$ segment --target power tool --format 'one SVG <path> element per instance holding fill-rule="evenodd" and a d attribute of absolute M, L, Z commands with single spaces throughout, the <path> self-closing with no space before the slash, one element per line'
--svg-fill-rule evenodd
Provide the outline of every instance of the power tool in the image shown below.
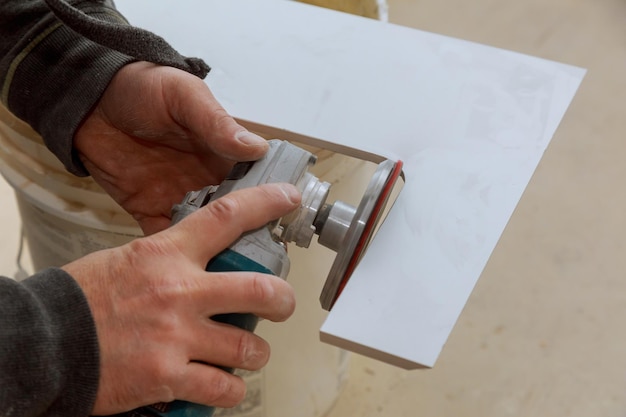
<path fill-rule="evenodd" d="M 318 234 L 318 243 L 337 253 L 320 296 L 321 307 L 330 311 L 365 251 L 381 219 L 382 214 L 397 181 L 402 175 L 402 162 L 387 160 L 379 164 L 366 189 L 363 197 L 357 208 L 339 200 L 331 204 L 327 202 L 331 184 L 320 180 L 307 170 L 316 163 L 317 158 L 312 153 L 286 141 L 274 139 L 268 141 L 269 149 L 264 157 L 255 161 L 237 163 L 219 186 L 208 186 L 198 191 L 189 192 L 180 204 L 174 206 L 172 212 L 172 225 L 208 203 L 234 191 L 268 183 L 292 183 L 303 193 L 300 207 L 289 214 L 262 227 L 244 234 L 228 248 L 209 261 L 206 271 L 254 271 L 276 275 L 284 279 L 288 276 L 290 266 L 286 245 L 293 241 L 297 246 L 308 248 L 314 234 Z M 212 417 L 215 408 L 183 401 L 175 401 L 144 407 L 127 413 L 126 417 Z M 240 327 L 253 332 L 259 319 L 251 314 L 233 313 L 213 316 L 211 319 Z"/>

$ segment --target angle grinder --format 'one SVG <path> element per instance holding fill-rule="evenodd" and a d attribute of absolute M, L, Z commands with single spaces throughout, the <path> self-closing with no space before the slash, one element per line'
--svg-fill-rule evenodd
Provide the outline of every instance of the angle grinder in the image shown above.
<path fill-rule="evenodd" d="M 175 205 L 172 211 L 172 224 L 176 223 L 210 202 L 234 191 L 269 183 L 287 182 L 296 185 L 302 193 L 301 206 L 291 213 L 260 228 L 243 234 L 239 239 L 209 262 L 205 270 L 214 272 L 237 271 L 254 271 L 272 274 L 285 279 L 288 275 L 290 264 L 286 248 L 288 243 L 293 242 L 298 246 L 308 248 L 314 235 L 318 234 L 318 243 L 337 253 L 320 296 L 320 302 L 323 309 L 330 311 L 364 253 L 380 221 L 396 183 L 402 175 L 402 162 L 387 160 L 379 164 L 366 189 L 362 199 L 357 207 L 341 201 L 327 202 L 331 184 L 320 180 L 308 171 L 316 162 L 317 158 L 311 153 L 288 142 L 274 139 L 268 141 L 269 149 L 264 157 L 256 161 L 237 163 L 219 186 L 208 186 L 198 191 L 189 192 L 180 204 Z M 145 407 L 126 413 L 125 417 L 212 417 L 215 408 L 183 401 L 175 401 Z M 210 318 L 254 332 L 259 318 L 251 314 L 233 313 L 214 316 Z"/>

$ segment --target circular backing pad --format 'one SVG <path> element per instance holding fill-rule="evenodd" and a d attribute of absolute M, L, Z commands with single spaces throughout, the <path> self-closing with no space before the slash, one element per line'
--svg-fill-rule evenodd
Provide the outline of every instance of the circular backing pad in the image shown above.
<path fill-rule="evenodd" d="M 320 296 L 320 301 L 323 308 L 330 311 L 366 250 L 380 220 L 383 211 L 398 179 L 401 175 L 403 165 L 402 161 L 395 162 L 387 160 L 379 165 L 368 185 L 347 233 L 343 244 L 338 252 Z"/>

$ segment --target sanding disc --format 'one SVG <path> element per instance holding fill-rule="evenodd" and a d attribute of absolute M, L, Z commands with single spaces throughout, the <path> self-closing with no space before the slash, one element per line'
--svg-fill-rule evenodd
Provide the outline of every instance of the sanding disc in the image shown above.
<path fill-rule="evenodd" d="M 336 256 L 321 294 L 320 301 L 323 308 L 330 311 L 363 255 L 379 223 L 390 196 L 398 179 L 402 175 L 402 161 L 395 162 L 387 159 L 379 165 L 368 185 L 349 228 L 341 247 Z"/>

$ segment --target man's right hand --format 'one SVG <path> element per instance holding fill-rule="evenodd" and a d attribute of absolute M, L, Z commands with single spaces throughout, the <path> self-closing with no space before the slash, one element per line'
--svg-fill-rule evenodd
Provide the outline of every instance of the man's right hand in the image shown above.
<path fill-rule="evenodd" d="M 210 203 L 172 227 L 149 237 L 138 239 L 124 246 L 91 254 L 63 267 L 81 286 L 88 300 L 96 325 L 100 349 L 100 381 L 93 415 L 106 415 L 122 412 L 146 405 L 177 399 L 220 407 L 232 407 L 241 401 L 246 393 L 244 381 L 215 366 L 257 370 L 267 363 L 271 351 L 267 342 L 250 332 L 211 320 L 214 315 L 234 312 L 249 313 L 274 321 L 284 321 L 294 312 L 295 299 L 292 287 L 278 277 L 252 272 L 209 273 L 204 270 L 208 261 L 228 246 L 246 231 L 255 229 L 296 209 L 301 197 L 296 188 L 288 184 L 270 184 L 235 192 Z"/>

